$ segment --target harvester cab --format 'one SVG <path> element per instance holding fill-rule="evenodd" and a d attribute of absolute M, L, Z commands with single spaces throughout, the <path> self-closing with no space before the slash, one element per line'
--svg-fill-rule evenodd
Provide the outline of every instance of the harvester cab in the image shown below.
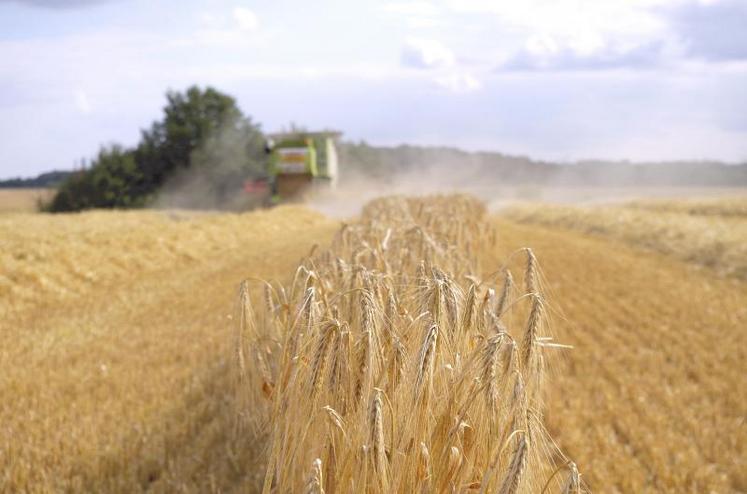
<path fill-rule="evenodd" d="M 268 136 L 267 149 L 269 156 L 268 174 L 272 193 L 272 202 L 281 202 L 298 200 L 307 194 L 317 190 L 334 188 L 337 182 L 338 166 L 336 147 L 336 141 L 342 134 L 338 132 L 329 131 L 325 132 L 296 132 L 272 134 Z"/>

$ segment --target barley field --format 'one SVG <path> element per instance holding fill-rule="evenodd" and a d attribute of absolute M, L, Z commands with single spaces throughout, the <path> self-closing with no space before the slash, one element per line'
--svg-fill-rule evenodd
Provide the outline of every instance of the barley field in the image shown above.
<path fill-rule="evenodd" d="M 555 352 L 568 347 L 554 342 L 548 327 L 539 264 L 531 249 L 519 249 L 497 274 L 482 276 L 479 250 L 496 243 L 496 233 L 481 202 L 468 196 L 440 196 L 421 199 L 394 197 L 369 202 L 359 221 L 341 228 L 330 249 L 304 260 L 288 287 L 265 284 L 265 296 L 260 305 L 252 301 L 248 284 L 242 287 L 240 324 L 237 335 L 237 355 L 249 424 L 259 431 L 271 431 L 263 492 L 466 492 L 579 492 L 586 491 L 575 462 L 565 456 L 545 430 L 543 415 L 547 372 Z M 510 268 L 518 268 L 516 281 Z"/>
<path fill-rule="evenodd" d="M 504 216 L 521 223 L 542 225 L 576 230 L 584 233 L 609 237 L 627 244 L 667 254 L 697 265 L 705 266 L 723 274 L 735 276 L 743 279 L 747 278 L 747 196 L 730 198 L 693 200 L 661 200 L 635 201 L 618 205 L 569 206 L 529 205 L 508 208 L 503 212 Z"/>
<path fill-rule="evenodd" d="M 747 333 L 747 300 L 741 203 L 716 200 L 697 205 L 675 201 L 609 206 L 618 215 L 606 223 L 588 212 L 531 207 L 490 214 L 478 201 L 463 197 L 417 199 L 395 198 L 370 202 L 359 218 L 344 224 L 296 205 L 243 214 L 164 212 L 97 212 L 55 216 L 21 213 L 0 216 L 0 492 L 385 492 L 747 492 Z"/>
<path fill-rule="evenodd" d="M 32 212 L 37 210 L 41 200 L 42 202 L 50 199 L 54 193 L 54 189 L 38 188 L 10 188 L 6 189 L 0 188 L 0 214 L 5 213 Z"/>

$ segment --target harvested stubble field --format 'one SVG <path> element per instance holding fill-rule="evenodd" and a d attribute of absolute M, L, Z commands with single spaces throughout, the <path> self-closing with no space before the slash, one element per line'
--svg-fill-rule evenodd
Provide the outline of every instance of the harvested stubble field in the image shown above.
<path fill-rule="evenodd" d="M 682 256 L 558 225 L 522 224 L 511 218 L 484 216 L 481 232 L 454 239 L 471 257 L 431 250 L 435 271 L 403 256 L 375 256 L 376 244 L 428 249 L 385 223 L 402 221 L 402 203 L 372 212 L 382 222 L 367 234 L 357 222 L 341 232 L 339 223 L 297 207 L 240 215 L 192 215 L 145 212 L 50 216 L 8 215 L 0 219 L 0 492 L 105 491 L 251 492 L 269 486 L 314 489 L 318 475 L 329 493 L 353 482 L 374 490 L 424 481 L 435 491 L 456 481 L 461 488 L 500 490 L 515 466 L 520 493 L 541 490 L 555 464 L 561 467 L 550 484 L 555 493 L 574 475 L 565 457 L 573 459 L 590 489 L 600 492 L 747 492 L 747 387 L 745 383 L 747 286 L 734 269 L 697 268 Z M 544 441 L 536 412 L 518 428 L 508 419 L 516 408 L 499 405 L 494 421 L 486 412 L 491 394 L 476 383 L 487 381 L 469 357 L 503 340 L 503 356 L 514 347 L 523 363 L 526 328 L 535 300 L 541 300 L 545 317 L 533 339 L 550 363 L 542 394 L 536 393 L 539 373 L 522 364 L 497 391 L 503 405 L 525 371 L 530 373 L 524 396 L 529 404 L 544 396 L 544 424 L 560 450 Z M 416 266 L 406 287 L 384 278 L 381 293 L 395 292 L 398 309 L 389 311 L 359 289 L 329 297 L 327 314 L 321 288 L 333 271 L 325 250 L 329 246 L 371 268 Z M 263 345 L 247 345 L 251 338 L 283 327 L 283 315 L 304 306 L 309 288 L 315 288 L 317 325 L 304 336 L 297 381 L 278 379 L 288 367 L 287 342 L 263 337 Z M 464 320 L 473 282 L 494 280 L 493 313 L 500 300 L 504 264 L 513 272 L 515 290 L 504 337 L 494 321 L 470 316 L 472 330 L 456 337 L 451 331 Z M 381 355 L 366 354 L 364 345 L 349 347 L 348 358 L 372 363 L 338 389 L 330 387 L 334 358 L 313 372 L 315 355 L 327 355 L 326 343 L 343 336 L 381 335 Z M 248 281 L 242 293 L 251 297 L 254 317 L 244 317 L 236 298 L 240 279 L 279 279 L 267 297 L 260 282 Z M 434 240 L 451 233 L 416 205 L 410 210 Z M 237 380 L 236 328 L 243 319 L 257 324 L 244 327 L 244 380 Z M 534 250 L 538 297 L 529 296 L 525 278 L 528 245 Z M 503 434 L 505 447 L 496 452 L 494 443 L 472 433 L 487 430 Z M 401 332 L 399 346 L 384 337 L 394 312 Z M 492 475 L 487 483 L 476 472 L 493 451 Z M 403 355 L 402 379 L 389 379 L 398 367 L 388 365 L 393 355 Z M 429 354 L 435 357 L 423 378 L 413 371 Z M 447 285 L 458 304 L 432 295 Z M 558 342 L 575 348 L 554 348 L 543 338 L 550 329 Z M 475 404 L 465 411 L 442 397 L 466 400 Z M 475 301 L 484 302 L 487 286 L 477 285 Z M 364 314 L 372 314 L 376 329 L 365 331 Z M 523 446 L 527 464 L 512 461 Z M 543 443 L 552 454 L 536 455 Z M 331 437 L 339 454 L 330 456 Z M 427 306 L 431 316 L 416 317 Z M 371 277 L 359 276 L 364 289 Z M 468 376 L 458 387 L 451 380 Z"/>

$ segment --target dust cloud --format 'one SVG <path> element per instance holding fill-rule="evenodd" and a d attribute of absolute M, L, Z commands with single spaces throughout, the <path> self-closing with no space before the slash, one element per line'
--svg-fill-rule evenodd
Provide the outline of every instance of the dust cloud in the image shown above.
<path fill-rule="evenodd" d="M 311 208 L 331 217 L 348 218 L 359 214 L 364 204 L 377 197 L 395 194 L 415 196 L 427 194 L 465 192 L 480 198 L 494 211 L 520 202 L 591 204 L 617 202 L 637 199 L 702 197 L 747 194 L 747 166 L 708 162 L 633 163 L 621 161 L 585 161 L 569 164 L 552 163 L 488 152 L 467 152 L 451 148 L 404 146 L 389 148 L 342 142 L 338 145 L 340 157 L 340 175 L 336 188 L 314 187 L 300 200 Z M 155 208 L 243 211 L 270 205 L 270 189 L 260 184 L 248 191 L 244 186 L 247 181 L 265 178 L 267 157 L 262 143 L 247 140 L 247 134 L 227 125 L 218 135 L 192 154 L 192 166 L 176 173 L 165 185 L 153 203 Z"/>
<path fill-rule="evenodd" d="M 561 170 L 555 176 L 532 180 L 511 180 L 501 184 L 500 175 L 469 164 L 459 168 L 450 161 L 446 163 L 433 163 L 429 165 L 418 165 L 416 169 L 400 172 L 384 179 L 369 176 L 359 173 L 346 173 L 335 189 L 315 190 L 305 198 L 306 205 L 328 216 L 339 218 L 350 218 L 358 215 L 365 204 L 372 199 L 387 195 L 401 195 L 415 196 L 439 193 L 467 193 L 482 199 L 493 212 L 518 203 L 531 202 L 537 203 L 589 205 L 621 202 L 640 199 L 712 197 L 746 195 L 747 189 L 742 185 L 712 185 L 706 180 L 706 185 L 690 184 L 677 184 L 680 177 L 674 174 L 670 179 L 661 169 L 653 184 L 635 179 L 633 165 L 628 176 L 616 169 L 610 179 L 601 183 L 597 176 L 585 181 L 581 172 L 574 178 L 573 165 L 548 165 Z M 603 171 L 605 164 L 599 164 Z"/>
<path fill-rule="evenodd" d="M 243 211 L 260 207 L 268 202 L 269 190 L 264 193 L 246 193 L 245 182 L 261 179 L 266 176 L 266 165 L 265 140 L 261 133 L 247 120 L 233 120 L 229 119 L 219 126 L 219 130 L 205 140 L 202 145 L 189 154 L 189 166 L 175 171 L 163 186 L 154 200 L 152 206 L 160 209 L 189 209 L 235 211 Z"/>

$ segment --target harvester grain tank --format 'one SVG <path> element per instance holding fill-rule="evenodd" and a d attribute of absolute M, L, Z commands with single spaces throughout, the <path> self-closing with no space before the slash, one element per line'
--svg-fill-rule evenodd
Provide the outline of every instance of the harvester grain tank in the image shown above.
<path fill-rule="evenodd" d="M 337 184 L 338 172 L 338 160 L 336 148 L 336 140 L 341 136 L 341 132 L 331 131 L 321 132 L 294 132 L 270 134 L 268 138 L 268 150 L 270 154 L 268 172 L 274 201 L 284 201 L 298 199 L 304 195 L 315 190 L 334 188 Z"/>

